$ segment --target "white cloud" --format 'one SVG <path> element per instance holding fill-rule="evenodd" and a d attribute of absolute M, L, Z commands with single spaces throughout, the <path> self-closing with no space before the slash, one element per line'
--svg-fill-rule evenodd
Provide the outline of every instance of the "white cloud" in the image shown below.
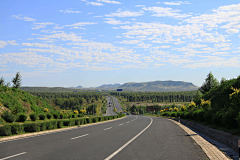
<path fill-rule="evenodd" d="M 191 15 L 185 13 L 183 14 L 179 14 L 178 12 L 182 11 L 180 10 L 175 9 L 175 10 L 171 8 L 157 7 L 144 7 L 141 9 L 145 10 L 150 11 L 154 13 L 156 13 L 151 16 L 162 17 L 169 17 L 178 19 L 179 18 L 183 18 L 191 16 Z"/>
<path fill-rule="evenodd" d="M 143 11 L 135 12 L 136 11 L 131 12 L 133 11 L 123 11 L 120 9 L 119 9 L 114 13 L 104 15 L 107 17 L 135 17 L 143 15 L 145 13 Z"/>
<path fill-rule="evenodd" d="M 105 18 L 105 20 L 108 20 L 103 22 L 114 25 L 125 24 L 131 23 L 127 21 L 125 22 L 123 22 L 119 20 L 117 20 L 114 18 Z"/>
<path fill-rule="evenodd" d="M 188 48 L 198 48 L 207 47 L 207 45 L 203 45 L 190 43 L 190 44 L 187 45 Z"/>
<path fill-rule="evenodd" d="M 60 12 L 67 13 L 81 13 L 81 11 L 77 11 L 69 10 L 60 10 Z"/>
<path fill-rule="evenodd" d="M 17 44 L 15 40 L 11 40 L 13 41 L 7 41 L 9 44 L 14 45 L 20 45 L 18 44 Z"/>
<path fill-rule="evenodd" d="M 94 22 L 77 22 L 79 23 L 75 23 L 70 25 L 64 25 L 68 27 L 73 27 L 75 29 L 85 29 L 80 26 L 84 26 L 89 25 L 98 24 Z"/>
<path fill-rule="evenodd" d="M 118 43 L 125 44 L 136 44 L 142 42 L 138 40 L 125 40 Z"/>
<path fill-rule="evenodd" d="M 54 25 L 54 23 L 50 22 L 45 22 L 43 23 L 34 23 L 32 29 L 35 29 L 46 28 L 47 25 Z"/>
<path fill-rule="evenodd" d="M 0 40 L 0 48 L 4 48 L 7 44 L 8 46 L 8 43 L 4 41 Z"/>
<path fill-rule="evenodd" d="M 231 33 L 238 33 L 239 31 L 239 29 L 229 29 L 227 30 L 226 31 L 226 32 Z"/>
<path fill-rule="evenodd" d="M 26 21 L 36 21 L 36 19 L 31 18 L 27 17 L 23 17 L 20 13 L 19 15 L 13 15 L 11 16 L 17 19 L 20 19 Z"/>
<path fill-rule="evenodd" d="M 113 4 L 120 4 L 122 3 L 118 1 L 104 0 L 98 0 L 96 1 L 101 2 Z"/>
<path fill-rule="evenodd" d="M 86 0 L 82 0 L 84 3 L 85 1 L 87 5 L 101 6 L 103 6 L 103 4 L 102 3 L 94 2 L 90 2 Z"/>
<path fill-rule="evenodd" d="M 135 7 L 145 7 L 147 5 L 135 5 Z"/>
<path fill-rule="evenodd" d="M 210 30 L 217 27 L 224 28 L 226 28 L 226 31 L 229 33 L 237 33 L 240 31 L 238 30 L 240 27 L 240 15 L 239 17 L 240 11 L 240 4 L 232 4 L 234 5 L 222 6 L 217 9 L 212 10 L 212 13 L 210 14 L 203 14 L 199 16 L 192 17 L 188 19 L 185 20 L 185 22 L 197 24 L 204 24 Z"/>
<path fill-rule="evenodd" d="M 187 4 L 191 4 L 189 2 L 185 1 L 184 2 L 180 1 L 172 1 L 170 2 L 163 2 L 164 4 L 169 5 L 176 5 Z"/>
<path fill-rule="evenodd" d="M 53 62 L 53 60 L 52 59 L 48 57 L 44 57 L 33 52 L 19 52 L 17 53 L 4 53 L 0 58 L 0 62 L 15 63 L 21 65 L 26 65 L 28 67 L 34 67 L 39 64 L 43 64 L 47 63 L 52 64 Z"/>

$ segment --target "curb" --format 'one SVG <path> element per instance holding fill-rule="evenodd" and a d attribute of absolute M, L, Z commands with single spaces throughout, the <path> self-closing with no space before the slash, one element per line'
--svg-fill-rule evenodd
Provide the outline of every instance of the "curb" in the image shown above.
<path fill-rule="evenodd" d="M 2 143 L 6 141 L 9 141 L 14 140 L 27 138 L 36 136 L 49 134 L 54 133 L 65 131 L 71 130 L 75 129 L 80 128 L 91 126 L 103 123 L 107 123 L 111 121 L 114 121 L 119 120 L 125 118 L 126 118 L 126 116 L 124 117 L 115 119 L 101 122 L 93 123 L 82 125 L 70 127 L 57 129 L 47 131 L 43 131 L 39 132 L 29 133 L 18 135 L 16 135 L 8 137 L 0 138 L 0 143 Z"/>
<path fill-rule="evenodd" d="M 167 119 L 169 120 L 176 124 L 180 127 L 195 141 L 202 149 L 206 154 L 209 159 L 212 160 L 228 160 L 231 158 L 229 158 L 224 154 L 216 147 L 197 134 L 197 133 L 193 131 L 189 128 L 182 124 L 171 119 Z"/>

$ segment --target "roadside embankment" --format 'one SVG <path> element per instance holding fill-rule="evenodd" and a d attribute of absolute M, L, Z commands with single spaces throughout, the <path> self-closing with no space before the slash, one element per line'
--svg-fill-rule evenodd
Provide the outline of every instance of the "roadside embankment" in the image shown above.
<path fill-rule="evenodd" d="M 201 124 L 191 121 L 181 119 L 180 122 L 185 125 L 207 136 L 212 139 L 217 141 L 226 145 L 232 149 L 236 151 L 238 151 L 238 141 L 240 138 L 240 136 L 234 135 L 231 134 L 226 132 L 211 128 L 212 127 L 205 126 Z M 177 120 L 178 122 L 178 119 L 174 119 Z"/>

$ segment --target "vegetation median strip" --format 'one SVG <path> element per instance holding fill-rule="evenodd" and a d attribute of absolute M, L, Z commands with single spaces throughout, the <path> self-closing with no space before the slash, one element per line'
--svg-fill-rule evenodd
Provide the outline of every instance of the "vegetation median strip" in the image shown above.
<path fill-rule="evenodd" d="M 11 158 L 24 154 L 28 153 L 27 152 L 23 152 L 21 153 L 7 157 L 0 159 L 1 160 L 3 160 Z"/>
<path fill-rule="evenodd" d="M 71 140 L 79 138 L 90 135 L 88 134 L 84 134 L 86 135 L 82 135 L 77 137 L 71 138 Z"/>

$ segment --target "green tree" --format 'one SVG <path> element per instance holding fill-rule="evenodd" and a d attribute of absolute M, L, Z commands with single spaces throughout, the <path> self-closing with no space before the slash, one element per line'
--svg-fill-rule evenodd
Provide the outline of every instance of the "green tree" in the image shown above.
<path fill-rule="evenodd" d="M 199 89 L 199 91 L 203 94 L 207 93 L 209 91 L 213 88 L 219 85 L 219 84 L 218 80 L 214 77 L 212 73 L 210 72 L 207 76 L 207 78 L 206 78 L 204 83 L 203 84 Z"/>
<path fill-rule="evenodd" d="M 14 89 L 15 88 L 19 88 L 21 84 L 21 77 L 20 72 L 17 72 L 15 77 L 14 77 L 12 81 Z"/>
<path fill-rule="evenodd" d="M 0 80 L 0 86 L 4 86 L 5 82 L 4 78 L 2 77 Z"/>

